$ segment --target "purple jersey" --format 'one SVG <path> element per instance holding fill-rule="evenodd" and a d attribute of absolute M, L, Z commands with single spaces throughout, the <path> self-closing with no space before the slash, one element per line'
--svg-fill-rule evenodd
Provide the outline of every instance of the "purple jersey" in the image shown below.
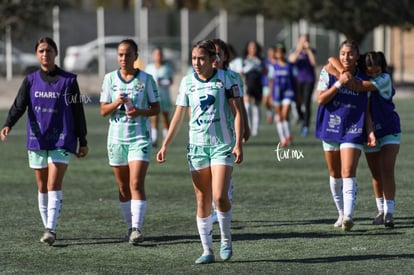
<path fill-rule="evenodd" d="M 296 66 L 297 71 L 297 75 L 296 76 L 299 83 L 310 83 L 315 82 L 315 72 L 314 68 L 309 59 L 308 55 L 303 52 L 302 51 L 299 55 L 297 60 L 295 64 Z"/>
<path fill-rule="evenodd" d="M 70 87 L 76 79 L 76 75 L 66 72 L 62 72 L 57 81 L 49 83 L 42 80 L 40 74 L 40 70 L 28 75 L 27 78 L 30 84 L 30 103 L 28 107 L 27 136 L 27 150 L 53 150 L 59 148 L 65 149 L 74 154 L 77 148 L 77 138 L 75 135 L 74 122 L 72 110 L 70 103 L 71 97 Z"/>
<path fill-rule="evenodd" d="M 392 134 L 396 134 L 401 132 L 400 123 L 400 119 L 398 115 L 395 111 L 395 106 L 392 99 L 395 94 L 390 75 L 386 73 L 383 73 L 375 78 L 370 80 L 373 85 L 377 87 L 378 92 L 371 92 L 370 98 L 371 106 L 371 113 L 375 135 L 378 138 L 384 137 L 384 136 Z"/>
<path fill-rule="evenodd" d="M 358 93 L 348 89 L 343 85 L 332 100 L 324 105 L 319 105 L 317 113 L 315 136 L 320 139 L 325 141 L 342 143 L 347 142 L 362 144 L 366 141 L 365 116 L 368 99 L 367 93 Z M 334 76 L 330 75 L 323 69 L 320 78 L 318 86 L 318 91 L 324 91 L 333 85 L 337 80 Z M 358 71 L 357 72 L 354 78 L 361 80 L 367 80 L 366 76 Z"/>
<path fill-rule="evenodd" d="M 273 79 L 274 82 L 272 94 L 273 101 L 278 102 L 282 101 L 284 99 L 290 99 L 294 101 L 296 95 L 295 88 L 295 81 L 293 73 L 293 67 L 291 63 L 287 63 L 283 66 L 277 63 L 270 65 L 269 68 L 269 79 Z"/>

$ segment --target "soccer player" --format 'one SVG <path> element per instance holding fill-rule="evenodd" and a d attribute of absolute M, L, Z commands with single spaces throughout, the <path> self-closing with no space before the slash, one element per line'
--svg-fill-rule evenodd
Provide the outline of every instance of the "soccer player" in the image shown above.
<path fill-rule="evenodd" d="M 369 78 L 369 81 L 354 81 L 348 84 L 354 86 L 356 91 L 372 91 L 369 95 L 371 125 L 372 125 L 375 137 L 375 143 L 370 146 L 364 146 L 365 154 L 372 176 L 372 183 L 377 205 L 378 213 L 372 223 L 375 225 L 383 225 L 387 228 L 394 228 L 394 222 L 393 214 L 395 205 L 395 193 L 396 189 L 395 176 L 395 164 L 400 145 L 401 135 L 400 118 L 395 110 L 395 106 L 392 99 L 395 94 L 390 74 L 387 73 L 387 65 L 385 57 L 382 52 L 373 52 L 371 51 L 362 56 L 359 62 Z M 346 71 L 336 59 L 330 57 L 329 62 L 333 65 L 336 70 L 331 72 L 339 76 L 340 72 L 345 73 Z"/>
<path fill-rule="evenodd" d="M 157 84 L 158 88 L 159 97 L 160 105 L 160 113 L 162 120 L 162 135 L 164 139 L 167 132 L 170 124 L 169 117 L 169 113 L 171 108 L 170 87 L 173 83 L 173 70 L 170 64 L 164 61 L 163 53 L 162 48 L 157 47 L 153 51 L 152 55 L 153 63 L 148 64 L 145 69 L 147 73 L 152 75 Z M 152 142 L 153 146 L 157 146 L 158 134 L 158 129 L 159 115 L 151 117 L 151 130 Z"/>
<path fill-rule="evenodd" d="M 222 40 L 217 38 L 218 39 L 213 39 L 218 57 L 213 67 L 227 71 L 231 75 L 231 79 L 233 79 L 235 84 L 239 85 L 241 91 L 243 91 L 243 81 L 240 74 L 229 69 L 229 59 L 230 55 L 228 47 L 226 43 Z M 248 123 L 247 112 L 245 108 L 244 109 L 244 104 L 243 100 L 239 100 L 242 106 L 241 110 L 243 119 L 243 141 L 245 142 L 249 139 L 250 135 L 250 131 Z M 213 199 L 213 205 L 212 203 L 213 210 L 212 219 L 214 223 L 218 222 L 217 217 L 217 211 L 216 206 Z M 229 190 L 228 194 L 230 202 L 232 202 L 233 194 L 233 180 L 231 177 L 230 182 Z"/>
<path fill-rule="evenodd" d="M 26 76 L 21 85 L 0 135 L 2 141 L 6 141 L 13 127 L 27 109 L 28 116 L 27 127 L 27 145 L 30 168 L 34 169 L 35 176 L 38 189 L 38 205 L 45 231 L 40 241 L 51 246 L 56 241 L 56 228 L 62 204 L 62 182 L 72 154 L 83 159 L 88 153 L 86 136 L 87 132 L 86 122 L 78 84 L 75 75 L 64 71 L 55 64 L 55 59 L 58 54 L 56 43 L 50 37 L 43 37 L 38 40 L 35 46 L 35 53 L 40 65 L 40 69 Z"/>
<path fill-rule="evenodd" d="M 353 40 L 347 40 L 340 44 L 339 55 L 339 61 L 350 74 L 341 74 L 339 79 L 322 69 L 317 89 L 318 91 L 318 96 L 317 100 L 319 104 L 317 114 L 315 136 L 322 140 L 325 157 L 330 179 L 329 181 L 333 198 L 339 214 L 337 221 L 334 224 L 335 227 L 341 227 L 345 231 L 350 231 L 354 224 L 352 216 L 353 215 L 356 199 L 357 189 L 356 170 L 363 146 L 366 139 L 364 123 L 368 100 L 367 93 L 358 93 L 344 86 L 349 80 L 351 75 L 356 78 L 365 80 L 368 78 L 357 68 L 356 63 L 359 57 L 359 47 Z"/>
<path fill-rule="evenodd" d="M 274 122 L 274 116 L 272 95 L 270 91 L 269 82 L 269 73 L 265 74 L 264 73 L 262 77 L 263 93 L 263 100 L 266 111 L 266 118 L 267 122 L 272 123 Z M 275 55 L 275 49 L 273 46 L 269 46 L 267 50 L 267 55 L 264 61 L 266 67 L 268 72 L 275 63 L 276 62 Z"/>
<path fill-rule="evenodd" d="M 303 120 L 301 135 L 306 137 L 309 133 L 309 129 L 311 114 L 312 97 L 315 84 L 315 68 L 317 64 L 315 54 L 316 50 L 311 47 L 308 34 L 302 34 L 299 38 L 296 48 L 289 56 L 289 61 L 295 65 L 296 71 L 297 86 L 296 109 L 300 120 Z M 303 114 L 302 107 L 304 107 L 304 112 Z"/>
<path fill-rule="evenodd" d="M 117 51 L 117 57 L 120 68 L 105 75 L 102 86 L 101 100 L 101 116 L 110 116 L 109 120 L 108 141 L 107 146 L 109 162 L 115 176 L 119 191 L 120 208 L 128 228 L 128 239 L 130 244 L 137 245 L 143 241 L 142 229 L 147 203 L 144 183 L 151 155 L 150 117 L 158 114 L 160 109 L 156 84 L 152 76 L 139 69 L 134 69 L 134 63 L 138 56 L 138 47 L 134 40 L 126 38 L 119 43 Z"/>
<path fill-rule="evenodd" d="M 257 136 L 258 134 L 260 122 L 260 106 L 262 101 L 263 93 L 263 87 L 262 80 L 263 74 L 267 73 L 265 64 L 261 56 L 261 46 L 255 41 L 249 41 L 246 46 L 244 55 L 243 59 L 242 76 L 244 76 L 246 87 L 246 93 L 244 96 L 244 101 L 247 112 L 249 118 L 249 122 L 252 136 Z"/>
<path fill-rule="evenodd" d="M 277 43 L 274 49 L 275 58 L 276 62 L 270 66 L 268 75 L 269 81 L 269 85 L 272 97 L 272 102 L 276 113 L 274 120 L 279 138 L 280 142 L 280 146 L 284 147 L 290 145 L 292 141 L 292 135 L 290 129 L 290 124 L 289 117 L 292 103 L 295 101 L 296 96 L 295 81 L 293 73 L 293 66 L 285 58 L 286 51 L 285 46 L 281 43 Z"/>
<path fill-rule="evenodd" d="M 183 78 L 180 85 L 176 109 L 172 119 L 170 128 L 157 155 L 157 161 L 161 163 L 165 162 L 167 157 L 167 149 L 181 126 L 185 116 L 190 109 L 189 132 L 189 142 L 187 155 L 197 202 L 197 225 L 204 252 L 194 263 L 203 264 L 216 262 L 212 248 L 212 229 L 213 225 L 211 217 L 212 198 L 217 206 L 217 213 L 221 236 L 220 256 L 225 262 L 231 258 L 233 251 L 231 235 L 230 231 L 232 215 L 231 203 L 228 197 L 228 191 L 234 163 L 241 163 L 243 159 L 242 145 L 243 123 L 241 112 L 241 95 L 240 88 L 231 78 L 228 72 L 213 67 L 217 57 L 215 45 L 212 40 L 203 40 L 195 44 L 192 48 L 192 63 L 194 71 Z"/>

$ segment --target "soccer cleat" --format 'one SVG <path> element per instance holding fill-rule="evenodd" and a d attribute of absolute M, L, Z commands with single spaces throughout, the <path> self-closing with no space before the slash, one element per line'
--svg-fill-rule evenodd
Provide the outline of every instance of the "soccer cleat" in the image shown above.
<path fill-rule="evenodd" d="M 352 227 L 353 227 L 354 223 L 352 218 L 348 216 L 345 216 L 343 219 L 342 226 L 342 230 L 345 231 L 351 231 Z"/>
<path fill-rule="evenodd" d="M 287 147 L 288 145 L 288 141 L 285 139 L 284 139 L 279 142 L 279 143 L 281 147 Z"/>
<path fill-rule="evenodd" d="M 388 213 L 386 214 L 385 215 L 384 224 L 385 228 L 394 228 L 394 219 L 392 213 Z"/>
<path fill-rule="evenodd" d="M 287 146 L 291 146 L 293 143 L 293 137 L 289 135 L 289 136 L 286 137 L 287 145 Z"/>
<path fill-rule="evenodd" d="M 301 131 L 301 136 L 308 136 L 309 134 L 309 128 L 307 127 L 303 127 Z"/>
<path fill-rule="evenodd" d="M 215 259 L 214 254 L 207 254 L 209 255 L 204 255 L 200 256 L 197 260 L 196 258 L 195 264 L 205 264 L 214 263 L 215 261 Z"/>
<path fill-rule="evenodd" d="M 41 242 L 46 244 L 51 245 L 55 242 L 56 238 L 56 233 L 54 232 L 50 229 L 46 228 L 46 229 L 43 235 L 40 240 Z"/>
<path fill-rule="evenodd" d="M 375 225 L 380 225 L 384 224 L 384 212 L 379 212 L 375 218 L 373 219 L 372 224 Z"/>
<path fill-rule="evenodd" d="M 232 247 L 224 244 L 222 243 L 220 247 L 220 256 L 223 261 L 225 261 L 229 260 L 232 256 Z"/>
<path fill-rule="evenodd" d="M 342 227 L 343 220 L 343 216 L 341 213 L 338 217 L 337 221 L 335 222 L 333 226 L 338 228 L 341 227 Z"/>
<path fill-rule="evenodd" d="M 129 241 L 130 236 L 132 232 L 132 228 L 129 228 L 127 233 L 125 234 L 123 239 L 125 240 L 123 241 Z"/>
<path fill-rule="evenodd" d="M 129 238 L 129 243 L 135 245 L 136 245 L 144 241 L 143 235 L 141 233 L 137 228 L 132 228 L 132 231 Z"/>

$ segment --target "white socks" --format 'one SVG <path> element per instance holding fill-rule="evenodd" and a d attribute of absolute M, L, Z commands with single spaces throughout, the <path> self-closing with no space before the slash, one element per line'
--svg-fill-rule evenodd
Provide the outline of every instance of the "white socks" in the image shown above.
<path fill-rule="evenodd" d="M 47 207 L 48 209 L 48 195 L 49 194 L 45 193 L 38 192 L 38 202 L 39 210 L 44 227 L 45 229 L 47 226 L 47 218 L 48 212 Z"/>
<path fill-rule="evenodd" d="M 280 141 L 284 141 L 285 140 L 285 136 L 284 134 L 282 122 L 278 121 L 275 118 L 276 123 L 275 121 L 277 131 L 279 138 Z"/>
<path fill-rule="evenodd" d="M 163 140 L 166 136 L 168 132 L 168 128 L 163 128 L 162 132 L 163 138 Z"/>
<path fill-rule="evenodd" d="M 151 128 L 151 134 L 152 142 L 155 143 L 157 142 L 158 138 L 158 130 L 155 128 Z M 163 128 L 162 133 L 163 138 L 165 138 L 168 132 L 168 129 L 167 128 Z"/>
<path fill-rule="evenodd" d="M 381 198 L 376 198 L 376 203 L 379 214 L 381 211 L 383 214 L 384 210 L 384 200 L 381 196 Z"/>
<path fill-rule="evenodd" d="M 384 213 L 386 214 L 390 213 L 388 214 L 393 214 L 395 205 L 395 201 L 393 200 L 385 200 L 384 207 Z"/>
<path fill-rule="evenodd" d="M 388 213 L 393 214 L 395 206 L 395 201 L 393 200 L 384 200 L 384 198 L 376 198 L 376 203 L 378 211 L 378 212 L 382 212 L 386 214 Z"/>
<path fill-rule="evenodd" d="M 201 241 L 203 249 L 203 255 L 208 255 L 212 254 L 212 241 L 213 243 L 212 236 L 212 230 L 213 226 L 211 218 L 211 215 L 205 218 L 201 218 L 197 216 L 197 226 Z"/>
<path fill-rule="evenodd" d="M 201 218 L 197 216 L 197 226 L 201 241 L 203 249 L 203 255 L 207 255 L 212 254 L 213 235 L 212 231 L 213 229 L 213 225 L 211 215 L 205 218 Z M 217 211 L 217 216 L 219 224 L 221 237 L 221 243 L 231 247 L 232 246 L 231 231 L 232 209 L 228 210 L 230 211 L 224 212 Z"/>
<path fill-rule="evenodd" d="M 260 122 L 260 111 L 259 106 L 258 106 L 254 104 L 251 107 L 251 117 L 252 127 L 251 125 L 252 132 L 252 136 L 256 136 L 258 133 L 259 126 Z"/>
<path fill-rule="evenodd" d="M 337 208 L 339 215 L 342 215 L 352 217 L 354 210 L 356 200 L 357 192 L 357 185 L 356 178 L 336 178 L 330 177 L 330 187 L 333 199 Z"/>
<path fill-rule="evenodd" d="M 285 120 L 281 122 L 282 124 L 284 134 L 285 138 L 289 138 L 291 136 L 290 131 L 290 126 L 289 121 Z"/>
<path fill-rule="evenodd" d="M 219 224 L 221 236 L 221 243 L 225 245 L 230 247 L 232 246 L 231 237 L 231 231 L 232 209 L 228 210 L 230 211 L 224 212 L 217 211 L 217 216 Z"/>
<path fill-rule="evenodd" d="M 132 224 L 132 228 L 137 228 L 140 232 L 142 228 L 145 215 L 147 203 L 146 200 L 131 200 L 131 204 Z"/>
<path fill-rule="evenodd" d="M 339 215 L 343 215 L 344 211 L 344 206 L 342 186 L 342 178 L 334 178 L 330 176 L 329 180 L 331 192 L 334 202 L 338 211 Z"/>
<path fill-rule="evenodd" d="M 131 209 L 131 201 L 121 202 L 120 200 L 120 204 L 121 212 L 128 227 L 128 229 L 132 228 L 132 224 Z"/>
<path fill-rule="evenodd" d="M 158 130 L 154 128 L 151 128 L 151 134 L 152 142 L 155 143 L 157 142 L 158 134 Z"/>
<path fill-rule="evenodd" d="M 344 216 L 347 216 L 352 217 L 354 210 L 356 200 L 357 192 L 357 185 L 356 178 L 354 177 L 352 178 L 343 178 L 343 192 L 344 212 Z"/>
<path fill-rule="evenodd" d="M 275 114 L 275 122 L 277 131 L 280 141 L 286 141 L 290 136 L 291 138 L 290 128 L 290 124 L 288 120 L 278 121 Z"/>
<path fill-rule="evenodd" d="M 58 191 L 49 191 L 48 194 L 47 218 L 46 228 L 50 229 L 54 232 L 55 232 L 57 223 L 61 208 L 62 202 L 62 191 L 60 190 Z"/>

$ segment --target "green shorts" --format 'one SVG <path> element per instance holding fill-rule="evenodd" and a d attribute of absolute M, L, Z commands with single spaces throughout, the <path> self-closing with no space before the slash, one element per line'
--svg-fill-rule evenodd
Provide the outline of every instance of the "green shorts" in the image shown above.
<path fill-rule="evenodd" d="M 222 165 L 233 166 L 235 158 L 232 153 L 233 145 L 224 144 L 220 144 L 216 146 L 201 146 L 189 144 L 187 148 L 187 158 L 190 170 L 191 171 L 200 170 L 209 167 L 213 165 Z"/>
<path fill-rule="evenodd" d="M 108 144 L 107 148 L 108 152 L 109 164 L 111 166 L 126 166 L 131 161 L 138 160 L 142 161 L 149 162 L 151 157 L 152 145 L 150 140 L 141 140 L 128 144 Z"/>
<path fill-rule="evenodd" d="M 68 164 L 70 159 L 72 155 L 70 152 L 65 149 L 57 149 L 53 150 L 28 150 L 29 166 L 30 168 L 35 169 L 39 169 L 48 167 L 48 163 L 59 163 Z"/>
<path fill-rule="evenodd" d="M 382 146 L 390 144 L 400 144 L 401 140 L 401 133 L 396 133 L 398 134 L 393 134 L 387 135 L 381 138 L 378 138 L 376 141 L 376 146 L 374 147 L 370 147 L 366 145 L 364 145 L 364 152 L 369 153 L 375 152 L 379 152 L 380 151 Z"/>
<path fill-rule="evenodd" d="M 269 86 L 263 86 L 262 90 L 263 96 L 269 96 L 270 95 L 270 91 Z"/>
<path fill-rule="evenodd" d="M 352 148 L 357 149 L 362 151 L 363 149 L 363 145 L 361 144 L 352 143 L 348 142 L 341 143 L 337 142 L 334 142 L 322 141 L 323 150 L 326 151 L 338 151 L 345 148 Z"/>
<path fill-rule="evenodd" d="M 171 109 L 172 104 L 169 92 L 169 90 L 159 88 L 159 93 L 160 111 L 163 112 L 169 112 Z"/>

